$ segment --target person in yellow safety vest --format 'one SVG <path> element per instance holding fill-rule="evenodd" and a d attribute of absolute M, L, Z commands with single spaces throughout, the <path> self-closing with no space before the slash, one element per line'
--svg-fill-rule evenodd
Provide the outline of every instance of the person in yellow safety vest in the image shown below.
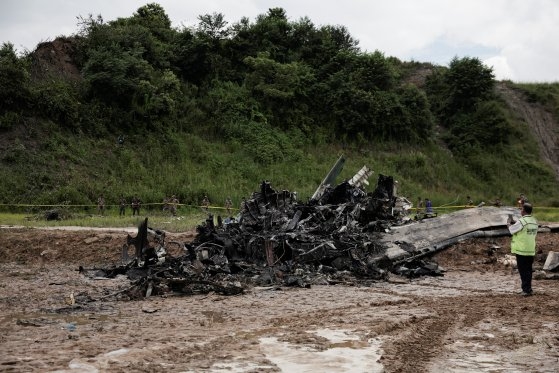
<path fill-rule="evenodd" d="M 532 280 L 532 267 L 536 251 L 536 237 L 538 229 L 538 221 L 531 215 L 533 209 L 532 205 L 528 203 L 523 203 L 521 213 L 521 218 L 517 221 L 513 223 L 509 221 L 508 228 L 512 236 L 511 245 L 511 253 L 516 255 L 517 266 L 521 280 L 522 295 L 526 296 L 530 296 L 533 292 L 531 284 Z"/>

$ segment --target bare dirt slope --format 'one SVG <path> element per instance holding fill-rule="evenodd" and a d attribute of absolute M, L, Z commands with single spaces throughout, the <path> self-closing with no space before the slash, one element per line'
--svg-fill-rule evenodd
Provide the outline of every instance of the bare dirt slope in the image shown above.
<path fill-rule="evenodd" d="M 76 271 L 79 264 L 89 268 L 118 263 L 125 232 L 73 232 L 30 229 L 4 230 L 0 231 L 0 346 L 0 371 L 113 372 L 487 372 L 556 372 L 559 360 L 559 289 L 557 280 L 534 280 L 535 295 L 527 298 L 515 294 L 519 287 L 518 275 L 500 262 L 508 251 L 509 238 L 471 240 L 451 247 L 437 255 L 436 260 L 447 269 L 444 277 L 429 277 L 411 280 L 396 277 L 366 287 L 356 283 L 332 286 L 314 286 L 310 289 L 292 288 L 252 288 L 241 296 L 227 297 L 214 294 L 185 297 L 153 297 L 140 301 L 119 300 L 118 291 L 129 287 L 129 281 L 121 277 L 112 280 L 87 278 Z M 559 249 L 556 233 L 538 235 L 538 246 L 542 250 L 536 267 L 541 267 L 545 252 Z M 189 240 L 189 233 L 169 238 Z M 41 265 L 40 254 L 46 252 L 47 260 Z M 69 301 L 72 293 L 76 303 Z"/>
<path fill-rule="evenodd" d="M 513 89 L 505 82 L 499 82 L 496 86 L 497 90 L 505 100 L 510 109 L 517 115 L 519 119 L 526 123 L 531 130 L 533 135 L 538 142 L 541 156 L 547 162 L 552 166 L 559 181 L 559 125 L 550 112 L 547 111 L 542 105 L 531 103 L 519 92 Z"/>

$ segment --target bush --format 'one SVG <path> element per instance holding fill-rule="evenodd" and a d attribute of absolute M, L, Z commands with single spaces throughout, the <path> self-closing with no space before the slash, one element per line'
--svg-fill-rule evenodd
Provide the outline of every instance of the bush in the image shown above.
<path fill-rule="evenodd" d="M 19 114 L 15 112 L 10 111 L 6 111 L 6 112 L 0 114 L 0 130 L 8 130 L 15 127 L 23 122 L 22 116 Z"/>
<path fill-rule="evenodd" d="M 226 137 L 236 143 L 242 143 L 244 151 L 248 153 L 257 162 L 263 165 L 269 165 L 275 162 L 286 160 L 296 160 L 301 158 L 301 152 L 294 148 L 290 139 L 285 132 L 271 127 L 265 124 L 253 122 L 239 122 L 241 123 L 231 124 L 225 127 Z"/>
<path fill-rule="evenodd" d="M 75 128 L 79 127 L 78 118 L 80 104 L 77 89 L 67 82 L 61 81 L 50 81 L 34 87 L 34 101 L 36 102 L 37 114 L 51 120 L 68 128 Z"/>
<path fill-rule="evenodd" d="M 13 164 L 22 162 L 24 160 L 26 151 L 27 150 L 24 144 L 17 138 L 14 143 L 10 144 L 7 151 L 3 154 L 2 159 L 5 162 Z"/>

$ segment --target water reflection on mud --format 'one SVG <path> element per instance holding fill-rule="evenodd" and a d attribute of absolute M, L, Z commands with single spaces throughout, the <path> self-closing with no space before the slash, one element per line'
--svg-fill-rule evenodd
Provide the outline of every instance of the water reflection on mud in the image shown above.
<path fill-rule="evenodd" d="M 383 367 L 378 361 L 381 355 L 380 348 L 380 340 L 370 339 L 366 341 L 361 341 L 358 336 L 351 334 L 347 331 L 322 329 L 315 331 L 316 334 L 326 338 L 331 342 L 324 350 L 306 346 L 297 345 L 280 341 L 275 337 L 260 338 L 260 345 L 267 358 L 284 372 L 315 372 L 319 371 L 328 372 L 383 372 Z"/>

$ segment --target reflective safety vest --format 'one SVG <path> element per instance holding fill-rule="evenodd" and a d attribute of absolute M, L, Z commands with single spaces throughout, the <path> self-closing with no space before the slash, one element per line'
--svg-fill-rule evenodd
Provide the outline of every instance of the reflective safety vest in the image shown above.
<path fill-rule="evenodd" d="M 535 256 L 536 239 L 536 235 L 538 230 L 538 224 L 535 218 L 530 215 L 525 215 L 519 219 L 523 227 L 520 231 L 516 233 L 512 236 L 511 247 L 511 253 L 516 254 L 527 256 Z"/>

